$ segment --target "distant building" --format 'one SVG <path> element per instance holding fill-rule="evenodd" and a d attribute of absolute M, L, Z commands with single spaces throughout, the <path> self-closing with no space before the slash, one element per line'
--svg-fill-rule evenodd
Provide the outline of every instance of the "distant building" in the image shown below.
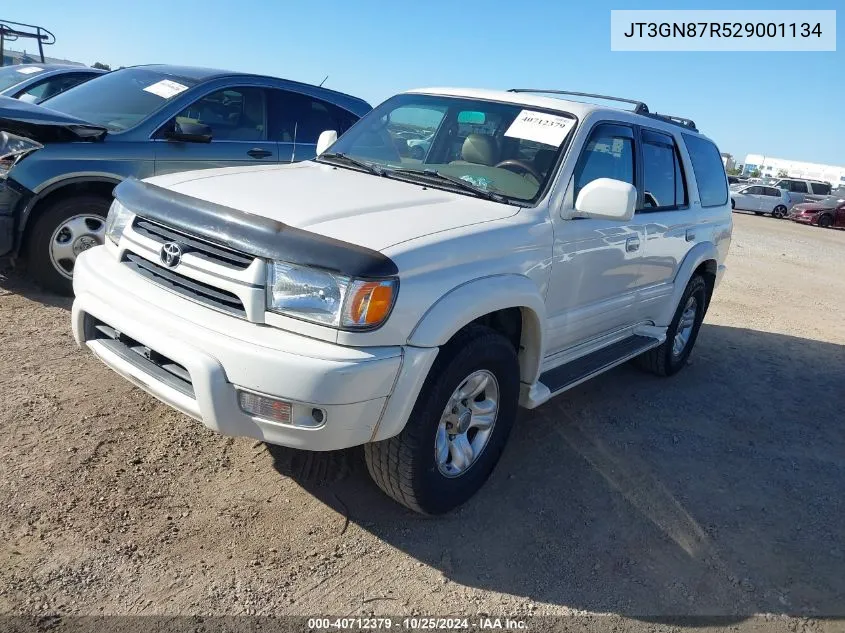
<path fill-rule="evenodd" d="M 747 175 L 755 170 L 759 170 L 761 176 L 768 176 L 776 178 L 784 174 L 788 177 L 816 180 L 827 182 L 834 186 L 845 186 L 845 166 L 838 166 L 812 163 L 775 158 L 753 154 L 748 154 L 743 167 L 743 175 Z"/>
<path fill-rule="evenodd" d="M 3 55 L 2 65 L 5 66 L 17 64 L 40 63 L 40 57 L 38 53 L 29 53 L 26 51 L 15 51 L 4 48 Z M 85 64 L 78 62 L 69 60 L 50 57 L 45 55 L 44 59 L 45 63 L 65 64 L 85 66 Z"/>
<path fill-rule="evenodd" d="M 726 171 L 733 169 L 736 165 L 735 161 L 732 155 L 728 153 L 721 153 L 721 158 Z"/>

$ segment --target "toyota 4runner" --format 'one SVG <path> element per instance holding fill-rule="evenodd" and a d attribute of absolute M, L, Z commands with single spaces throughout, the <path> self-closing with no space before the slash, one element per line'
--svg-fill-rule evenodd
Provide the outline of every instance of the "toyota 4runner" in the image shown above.
<path fill-rule="evenodd" d="M 498 461 L 520 406 L 529 409 L 631 358 L 662 377 L 679 372 L 690 355 L 714 289 L 722 275 L 733 228 L 727 179 L 716 144 L 699 134 L 693 121 L 653 113 L 641 102 L 630 111 L 559 98 L 581 93 L 431 89 L 399 94 L 377 107 L 338 139 L 330 130 L 321 134 L 317 159 L 297 164 L 254 166 L 173 174 L 119 184 L 107 220 L 105 244 L 82 253 L 75 266 L 73 336 L 117 372 L 166 403 L 219 432 L 309 451 L 332 451 L 362 444 L 369 473 L 386 494 L 416 511 L 439 514 L 465 501 L 481 487 Z"/>

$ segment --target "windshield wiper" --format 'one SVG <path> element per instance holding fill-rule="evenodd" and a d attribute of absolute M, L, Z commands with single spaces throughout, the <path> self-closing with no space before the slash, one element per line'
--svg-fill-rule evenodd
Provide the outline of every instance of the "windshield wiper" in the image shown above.
<path fill-rule="evenodd" d="M 506 203 L 508 199 L 503 195 L 499 194 L 477 185 L 458 177 L 443 173 L 433 169 L 418 170 L 407 168 L 397 168 L 389 171 L 386 175 L 389 176 L 395 173 L 405 176 L 415 176 L 424 178 L 435 179 L 447 182 L 456 187 L 480 197 L 497 202 Z"/>
<path fill-rule="evenodd" d="M 383 169 L 374 165 L 339 152 L 322 153 L 316 158 L 342 161 L 360 168 L 368 172 L 378 176 L 385 176 L 385 173 Z"/>

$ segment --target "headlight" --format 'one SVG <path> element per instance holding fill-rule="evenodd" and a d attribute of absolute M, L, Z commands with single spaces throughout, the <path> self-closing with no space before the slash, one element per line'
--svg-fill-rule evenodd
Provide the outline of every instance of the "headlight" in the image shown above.
<path fill-rule="evenodd" d="M 267 309 L 282 314 L 342 329 L 370 329 L 386 321 L 395 301 L 398 283 L 396 279 L 370 280 L 356 279 L 310 267 L 300 266 L 279 261 L 268 262 Z"/>
<path fill-rule="evenodd" d="M 108 238 L 117 246 L 125 229 L 131 223 L 134 218 L 134 214 L 121 204 L 118 200 L 114 200 L 111 206 L 107 217 L 105 233 Z"/>
<path fill-rule="evenodd" d="M 28 153 L 42 148 L 43 146 L 39 143 L 30 139 L 6 132 L 0 132 L 0 179 L 5 178 L 13 166 Z"/>

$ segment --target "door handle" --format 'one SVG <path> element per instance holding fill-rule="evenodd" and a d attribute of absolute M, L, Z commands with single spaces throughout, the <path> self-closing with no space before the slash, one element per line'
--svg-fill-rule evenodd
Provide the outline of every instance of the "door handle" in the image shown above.
<path fill-rule="evenodd" d="M 626 252 L 634 252 L 640 249 L 640 241 L 638 237 L 629 237 L 626 241 Z"/>
<path fill-rule="evenodd" d="M 253 148 L 246 153 L 253 158 L 264 158 L 269 156 L 273 153 L 271 151 L 260 148 Z"/>
<path fill-rule="evenodd" d="M 685 234 L 685 239 L 688 243 L 689 242 L 695 241 L 696 236 L 694 231 L 690 229 L 688 229 Z"/>

